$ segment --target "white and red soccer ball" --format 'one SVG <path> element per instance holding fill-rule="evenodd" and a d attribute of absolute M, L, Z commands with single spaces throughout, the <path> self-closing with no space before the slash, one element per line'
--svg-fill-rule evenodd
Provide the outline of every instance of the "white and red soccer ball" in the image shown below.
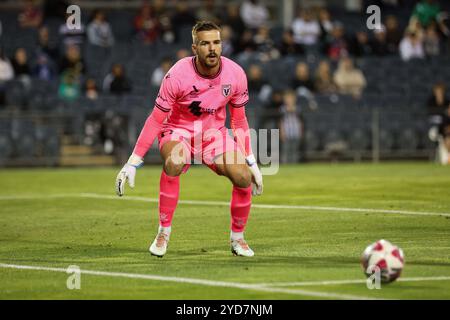
<path fill-rule="evenodd" d="M 380 279 L 382 283 L 388 283 L 396 280 L 400 275 L 404 266 L 404 255 L 402 249 L 385 240 L 380 240 L 368 246 L 364 251 L 361 258 L 361 263 L 365 274 L 368 277 L 372 276 L 378 269 L 380 273 Z"/>

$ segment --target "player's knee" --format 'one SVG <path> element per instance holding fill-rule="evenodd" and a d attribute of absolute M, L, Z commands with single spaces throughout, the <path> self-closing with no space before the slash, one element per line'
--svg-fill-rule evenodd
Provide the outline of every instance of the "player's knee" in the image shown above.
<path fill-rule="evenodd" d="M 183 169 L 185 165 L 184 161 L 173 161 L 170 156 L 165 162 L 164 165 L 164 170 L 167 175 L 172 176 L 179 176 L 182 172 Z"/>
<path fill-rule="evenodd" d="M 234 186 L 236 186 L 240 188 L 247 188 L 251 183 L 251 174 L 249 170 L 247 168 L 243 167 L 244 168 L 238 168 L 240 169 L 234 171 L 230 178 Z"/>

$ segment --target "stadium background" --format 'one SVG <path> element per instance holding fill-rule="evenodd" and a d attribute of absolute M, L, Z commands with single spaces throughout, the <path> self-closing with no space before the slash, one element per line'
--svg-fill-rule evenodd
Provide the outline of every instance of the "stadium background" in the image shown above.
<path fill-rule="evenodd" d="M 153 1 L 155 16 L 147 22 L 148 32 L 137 33 L 133 23 L 142 6 L 142 1 L 79 1 L 84 35 L 67 34 L 64 14 L 68 3 L 46 0 L 24 9 L 28 2 L 0 1 L 1 44 L 0 65 L 0 274 L 0 299 L 387 299 L 450 299 L 450 178 L 450 166 L 435 165 L 436 144 L 428 139 L 428 129 L 444 118 L 448 102 L 441 89 L 433 90 L 437 83 L 449 84 L 450 67 L 445 15 L 436 16 L 442 24 L 423 33 L 423 56 L 420 49 L 408 51 L 422 57 L 403 61 L 399 47 L 409 24 L 419 35 L 422 27 L 410 21 L 418 1 L 260 1 L 270 14 L 255 38 L 238 16 L 244 1 L 186 1 Z M 158 67 L 164 62 L 165 69 L 181 55 L 189 54 L 191 26 L 197 18 L 216 18 L 229 35 L 231 25 L 236 43 L 224 42 L 224 49 L 247 70 L 251 100 L 246 112 L 253 128 L 279 128 L 281 120 L 293 136 L 302 129 L 302 137 L 288 146 L 298 149 L 298 156 L 286 160 L 302 163 L 281 166 L 276 175 L 264 175 L 264 195 L 254 198 L 245 237 L 257 255 L 251 259 L 240 259 L 229 253 L 229 211 L 230 183 L 202 166 L 194 166 L 181 178 L 180 199 L 175 216 L 169 252 L 162 260 L 149 255 L 148 247 L 158 227 L 158 205 L 160 165 L 146 165 L 138 171 L 136 187 L 121 198 L 113 193 L 116 175 L 130 153 L 142 125 L 153 106 L 158 86 L 151 84 L 165 75 Z M 401 279 L 378 290 L 368 290 L 359 260 L 365 246 L 384 238 L 404 249 L 406 262 Z M 313 45 L 298 45 L 283 31 L 296 21 L 296 28 L 312 28 L 296 19 L 298 7 L 312 8 L 313 17 L 320 15 L 325 31 Z M 350 77 L 359 79 L 346 95 L 331 80 L 348 53 L 359 70 Z M 366 5 L 379 4 L 390 44 L 382 42 L 383 34 L 366 29 Z M 69 290 L 67 268 L 73 265 L 82 268 L 81 290 Z M 91 25 L 91 17 L 96 9 L 104 10 L 109 24 Z M 289 116 L 284 105 L 293 96 L 286 89 L 295 90 L 298 107 Z M 123 66 L 127 78 L 113 78 L 110 74 L 115 62 Z M 156 148 L 149 152 L 145 164 L 161 162 Z M 327 62 L 331 70 L 316 81 L 318 67 L 326 71 Z M 442 12 L 449 11 L 449 1 L 438 1 Z M 93 29 L 105 36 L 86 35 Z M 302 77 L 294 80 L 297 68 Z M 70 59 L 63 59 L 70 47 Z M 150 27 L 161 24 L 159 31 Z M 113 277 L 98 272 L 115 273 Z M 213 286 L 203 286 L 206 279 Z"/>
<path fill-rule="evenodd" d="M 65 27 L 65 10 L 70 3 L 56 0 L 42 1 L 4 1 L 0 2 L 1 42 L 1 59 L 15 69 L 13 74 L 3 74 L 0 87 L 0 166 L 38 165 L 116 165 L 122 163 L 130 153 L 142 125 L 152 108 L 160 79 L 171 63 L 190 52 L 191 37 L 190 30 L 196 19 L 209 19 L 220 23 L 227 33 L 223 54 L 233 58 L 247 70 L 251 97 L 247 110 L 250 126 L 254 128 L 279 128 L 284 116 L 282 94 L 285 89 L 297 90 L 297 112 L 301 125 L 301 136 L 295 141 L 298 156 L 285 161 L 335 160 L 434 159 L 437 146 L 427 137 L 430 126 L 430 97 L 437 82 L 450 83 L 449 38 L 444 32 L 446 21 L 431 27 L 410 22 L 418 1 L 259 1 L 269 14 L 267 19 L 245 21 L 241 18 L 243 1 L 72 1 L 81 7 L 82 31 L 69 32 Z M 350 94 L 332 83 L 341 59 L 349 55 L 363 75 L 366 82 Z M 309 9 L 312 19 L 320 23 L 321 33 L 307 45 L 294 34 L 293 38 L 285 33 L 296 21 L 298 8 Z M 381 19 L 384 24 L 390 19 L 398 22 L 398 28 L 387 29 L 383 41 L 377 42 L 377 32 L 367 30 L 365 9 L 370 3 L 381 6 Z M 399 45 L 409 27 L 422 36 L 425 55 L 405 61 L 401 57 Z M 105 31 L 103 40 L 89 34 L 93 14 L 99 9 L 104 13 L 111 32 Z M 318 67 L 323 61 L 330 66 L 330 80 L 321 86 L 316 78 Z M 116 63 L 123 67 L 125 77 L 117 80 L 111 90 L 112 68 Z M 296 66 L 303 63 L 310 73 L 301 79 L 295 79 Z M 154 149 L 148 153 L 147 162 L 160 162 L 159 153 Z M 140 21 L 138 17 L 146 2 L 150 8 L 148 16 Z M 449 9 L 449 1 L 437 1 L 443 13 Z M 17 63 L 20 57 L 25 49 L 26 63 Z M 432 45 L 437 35 L 437 47 Z"/>

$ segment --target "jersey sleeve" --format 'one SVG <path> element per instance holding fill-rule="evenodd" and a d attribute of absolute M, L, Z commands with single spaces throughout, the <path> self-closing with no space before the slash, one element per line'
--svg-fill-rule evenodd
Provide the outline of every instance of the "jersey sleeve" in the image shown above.
<path fill-rule="evenodd" d="M 247 78 L 245 73 L 243 69 L 240 68 L 238 74 L 237 78 L 237 82 L 235 85 L 236 88 L 233 93 L 229 102 L 230 106 L 236 108 L 245 106 L 248 102 L 249 100 L 248 89 Z"/>
<path fill-rule="evenodd" d="M 172 108 L 176 101 L 179 94 L 180 88 L 179 83 L 170 70 L 165 76 L 161 84 L 155 103 L 155 107 L 159 108 L 162 112 L 169 112 Z"/>

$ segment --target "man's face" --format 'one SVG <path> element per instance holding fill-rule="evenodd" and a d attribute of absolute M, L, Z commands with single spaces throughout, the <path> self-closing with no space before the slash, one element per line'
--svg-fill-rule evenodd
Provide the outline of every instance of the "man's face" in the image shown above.
<path fill-rule="evenodd" d="M 207 31 L 203 31 L 197 32 L 196 41 L 192 46 L 192 50 L 197 57 L 200 63 L 204 66 L 208 68 L 212 68 L 216 67 L 219 63 L 222 50 L 221 38 L 219 30 L 211 30 Z"/>

